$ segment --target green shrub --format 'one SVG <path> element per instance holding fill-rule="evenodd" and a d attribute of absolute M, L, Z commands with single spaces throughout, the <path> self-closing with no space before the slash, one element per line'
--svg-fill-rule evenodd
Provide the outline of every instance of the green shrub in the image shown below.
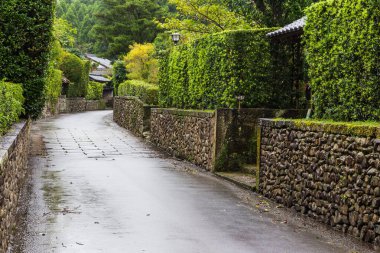
<path fill-rule="evenodd" d="M 113 76 L 112 81 L 116 94 L 117 95 L 119 85 L 125 81 L 127 80 L 127 70 L 124 61 L 122 61 L 118 60 L 120 61 L 115 61 L 115 63 L 113 65 Z"/>
<path fill-rule="evenodd" d="M 144 82 L 144 81 L 133 80 L 129 80 L 125 82 L 121 84 L 120 84 L 118 92 L 119 96 L 135 96 L 142 100 L 145 104 L 153 105 L 157 105 L 158 103 L 158 96 L 159 90 L 158 86 Z"/>
<path fill-rule="evenodd" d="M 63 72 L 63 74 L 66 78 L 70 80 L 70 83 L 68 93 L 68 97 L 85 97 L 87 92 L 87 88 L 89 81 L 89 74 L 91 66 L 90 62 L 81 60 L 79 57 L 73 54 L 66 52 L 63 57 L 62 62 L 60 67 Z"/>
<path fill-rule="evenodd" d="M 47 70 L 48 66 L 50 45 L 52 38 L 52 26 L 54 14 L 54 5 L 55 1 L 51 0 L 8 0 L 1 1 L 0 8 L 0 79 L 5 78 L 10 81 L 16 83 L 22 83 L 25 99 L 25 110 L 26 114 L 35 118 L 38 116 L 45 104 L 45 97 L 44 90 Z"/>
<path fill-rule="evenodd" d="M 88 100 L 99 100 L 103 98 L 103 93 L 104 85 L 101 83 L 93 82 L 89 82 L 86 98 Z"/>
<path fill-rule="evenodd" d="M 223 32 L 202 38 L 190 43 L 173 48 L 170 54 L 161 59 L 159 79 L 160 93 L 160 102 L 162 106 L 185 108 L 212 109 L 219 107 L 237 107 L 237 96 L 241 95 L 245 96 L 243 107 L 291 107 L 292 100 L 284 98 L 284 94 L 290 94 L 292 83 L 289 87 L 279 80 L 275 79 L 273 73 L 275 67 L 272 57 L 273 50 L 266 35 L 275 29 L 255 29 Z"/>
<path fill-rule="evenodd" d="M 50 103 L 51 108 L 55 108 L 56 104 L 58 103 L 58 99 L 61 94 L 62 86 L 62 71 L 56 69 L 52 66 L 51 66 L 48 71 L 48 75 L 47 76 L 45 92 L 46 94 L 46 99 L 48 103 Z"/>
<path fill-rule="evenodd" d="M 313 5 L 307 11 L 308 20 L 305 30 L 305 42 L 312 90 L 316 117 L 321 118 L 339 120 L 380 120 L 380 35 L 380 28 L 379 24 L 380 16 L 380 6 L 378 0 L 361 1 L 357 0 L 328 0 Z"/>
<path fill-rule="evenodd" d="M 22 93 L 23 93 L 22 86 L 10 83 L 4 81 L 0 81 L 0 135 L 3 135 L 8 128 L 15 122 L 19 119 L 18 118 L 23 111 L 23 107 L 22 107 L 24 100 Z"/>

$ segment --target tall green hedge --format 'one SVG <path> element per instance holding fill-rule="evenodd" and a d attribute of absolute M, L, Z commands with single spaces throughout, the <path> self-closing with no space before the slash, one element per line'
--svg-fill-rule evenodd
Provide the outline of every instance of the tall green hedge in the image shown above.
<path fill-rule="evenodd" d="M 129 80 L 119 85 L 119 87 L 118 92 L 119 96 L 133 96 L 137 97 L 146 104 L 153 105 L 157 105 L 158 103 L 158 97 L 159 89 L 157 85 L 155 85 L 138 80 Z"/>
<path fill-rule="evenodd" d="M 87 89 L 89 81 L 89 74 L 91 66 L 90 62 L 81 60 L 79 57 L 73 54 L 66 52 L 63 57 L 62 62 L 60 68 L 63 72 L 63 74 L 66 78 L 70 80 L 69 90 L 67 96 L 70 97 L 85 97 L 87 94 Z"/>
<path fill-rule="evenodd" d="M 236 97 L 240 95 L 246 96 L 242 106 L 251 107 L 291 107 L 291 99 L 285 99 L 280 95 L 292 90 L 288 87 L 284 87 L 280 80 L 275 80 L 273 73 L 275 68 L 272 51 L 272 47 L 266 34 L 275 29 L 255 29 L 223 32 L 202 38 L 191 43 L 175 47 L 168 55 L 161 60 L 159 80 L 160 90 L 160 105 L 165 106 L 171 106 L 183 108 L 196 108 L 200 109 L 222 107 L 237 107 Z"/>
<path fill-rule="evenodd" d="M 54 0 L 4 0 L 0 2 L 0 79 L 5 78 L 9 81 L 23 84 L 24 95 L 26 99 L 25 104 L 26 115 L 27 114 L 33 117 L 37 117 L 44 105 L 45 96 L 44 95 L 45 77 L 47 72 L 49 57 L 49 47 L 52 37 L 52 32 L 51 32 L 53 20 Z"/>
<path fill-rule="evenodd" d="M 21 85 L 14 84 L 10 83 L 0 80 L 0 136 L 4 134 L 12 124 L 18 120 L 18 118 L 23 111 L 23 107 L 22 106 L 24 101 L 23 94 L 22 96 L 23 91 Z"/>
<path fill-rule="evenodd" d="M 305 30 L 305 40 L 311 85 L 314 96 L 315 117 L 320 118 L 326 118 L 338 120 L 380 120 L 380 2 L 376 0 L 329 0 L 315 4 L 307 10 L 308 21 Z"/>

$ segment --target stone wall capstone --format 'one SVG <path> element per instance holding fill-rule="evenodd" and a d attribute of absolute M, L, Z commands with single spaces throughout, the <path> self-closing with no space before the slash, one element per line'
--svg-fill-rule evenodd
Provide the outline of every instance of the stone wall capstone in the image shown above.
<path fill-rule="evenodd" d="M 261 127 L 260 172 L 259 189 L 265 196 L 305 214 L 353 236 L 380 246 L 380 139 L 380 127 L 360 126 L 313 123 L 305 123 L 294 121 L 277 121 L 262 119 L 260 123 Z"/>
<path fill-rule="evenodd" d="M 185 159 L 197 165 L 209 170 L 213 170 L 215 159 L 215 112 L 191 111 L 172 109 L 156 109 L 151 109 L 151 141 L 159 147 L 163 149 L 177 157 Z"/>
<path fill-rule="evenodd" d="M 27 173 L 27 164 L 29 144 L 29 140 L 30 122 L 28 121 L 13 125 L 15 126 L 4 136 L 0 137 L 0 252 L 7 252 L 11 236 L 17 223 L 16 215 L 18 206 L 18 202 L 21 191 L 23 189 L 25 180 Z"/>

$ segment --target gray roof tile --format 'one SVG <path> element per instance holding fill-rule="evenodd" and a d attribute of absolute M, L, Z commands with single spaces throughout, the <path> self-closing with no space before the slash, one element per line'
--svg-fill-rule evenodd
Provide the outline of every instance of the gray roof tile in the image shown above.
<path fill-rule="evenodd" d="M 97 82 L 103 82 L 101 83 L 105 82 L 109 82 L 112 81 L 104 77 L 95 75 L 89 75 L 90 79 Z"/>
<path fill-rule="evenodd" d="M 307 17 L 305 16 L 300 19 L 295 21 L 292 23 L 287 25 L 280 29 L 273 32 L 267 34 L 268 37 L 274 37 L 276 36 L 290 33 L 303 30 L 306 24 Z"/>

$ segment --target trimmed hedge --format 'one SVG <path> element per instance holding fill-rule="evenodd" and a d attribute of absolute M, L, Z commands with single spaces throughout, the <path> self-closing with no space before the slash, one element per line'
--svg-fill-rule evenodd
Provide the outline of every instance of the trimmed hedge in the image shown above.
<path fill-rule="evenodd" d="M 77 56 L 73 54 L 66 52 L 63 57 L 62 62 L 60 67 L 63 72 L 63 75 L 70 80 L 70 83 L 67 96 L 70 97 L 85 97 L 87 93 L 87 89 L 89 81 L 89 76 L 91 65 L 89 61 L 83 61 Z"/>
<path fill-rule="evenodd" d="M 158 86 L 144 82 L 145 81 L 133 80 L 129 80 L 125 82 L 121 84 L 120 84 L 118 92 L 119 96 L 136 96 L 146 104 L 151 105 L 157 105 L 158 103 L 158 96 L 159 90 Z"/>
<path fill-rule="evenodd" d="M 265 35 L 276 28 L 266 29 L 244 30 L 224 32 L 207 36 L 190 43 L 173 48 L 170 54 L 163 58 L 160 63 L 159 85 L 160 89 L 160 105 L 168 107 L 204 109 L 210 109 L 226 107 L 230 108 L 237 107 L 237 96 L 244 95 L 245 99 L 243 103 L 244 107 L 267 107 L 271 108 L 292 106 L 292 99 L 285 99 L 283 94 L 291 93 L 291 84 L 287 86 L 280 80 L 275 79 L 274 71 L 276 67 L 273 57 L 274 52 L 269 40 Z"/>
<path fill-rule="evenodd" d="M 89 82 L 88 88 L 87 91 L 86 99 L 89 100 L 99 100 L 103 98 L 103 93 L 104 85 L 101 83 L 93 82 Z"/>
<path fill-rule="evenodd" d="M 51 0 L 5 0 L 0 2 L 0 79 L 5 78 L 10 81 L 16 83 L 22 83 L 25 99 L 25 114 L 37 118 L 45 104 L 45 97 L 44 90 L 49 58 L 50 45 L 52 38 L 52 29 L 54 13 L 54 7 L 55 1 Z"/>
<path fill-rule="evenodd" d="M 378 0 L 368 0 L 364 1 L 356 0 L 329 0 L 312 5 L 307 11 L 308 20 L 305 30 L 305 40 L 309 73 L 313 95 L 316 118 L 321 118 L 348 121 L 353 120 L 380 120 L 380 27 L 379 23 L 380 17 L 380 5 Z"/>
<path fill-rule="evenodd" d="M 4 81 L 0 81 L 0 136 L 4 134 L 8 129 L 11 125 L 17 121 L 21 113 L 24 111 L 22 106 L 24 101 L 22 86 L 17 84 L 9 83 Z"/>

